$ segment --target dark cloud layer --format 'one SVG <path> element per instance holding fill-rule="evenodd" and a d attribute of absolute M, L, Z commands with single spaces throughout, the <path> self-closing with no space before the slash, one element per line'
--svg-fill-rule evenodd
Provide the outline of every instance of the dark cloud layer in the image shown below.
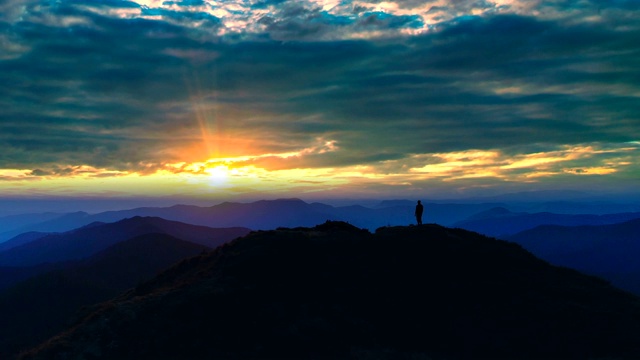
<path fill-rule="evenodd" d="M 637 2 L 543 2 L 539 7 L 591 16 L 598 7 L 599 20 L 577 21 L 575 16 L 545 18 L 498 10 L 479 16 L 462 15 L 439 23 L 426 24 L 423 16 L 394 14 L 374 10 L 377 2 L 348 14 L 334 14 L 314 4 L 285 1 L 255 1 L 252 9 L 270 11 L 253 20 L 262 33 L 232 33 L 222 18 L 205 11 L 211 7 L 203 1 L 166 1 L 164 5 L 196 9 L 182 12 L 172 8 L 152 8 L 125 1 L 91 2 L 81 0 L 54 2 L 5 2 L 6 16 L 0 18 L 0 125 L 0 168 L 34 169 L 33 175 L 49 174 L 55 166 L 84 165 L 126 172 L 185 159 L 184 150 L 208 137 L 216 153 L 235 156 L 298 151 L 321 139 L 335 141 L 338 147 L 331 151 L 277 160 L 262 158 L 253 164 L 268 163 L 277 168 L 323 167 L 374 164 L 421 154 L 490 149 L 518 155 L 540 146 L 550 149 L 561 145 L 626 143 L 640 140 L 640 52 Z M 457 14 L 491 6 L 484 1 L 450 1 Z M 348 36 L 382 29 L 395 31 L 378 37 Z M 413 9 L 425 2 L 398 1 L 399 8 Z M 114 16 L 111 11 L 137 10 L 138 16 Z M 189 154 L 189 160 L 205 160 L 210 154 Z M 241 139 L 248 144 L 245 148 L 223 139 Z M 430 30 L 417 33 L 406 32 L 422 28 Z"/>

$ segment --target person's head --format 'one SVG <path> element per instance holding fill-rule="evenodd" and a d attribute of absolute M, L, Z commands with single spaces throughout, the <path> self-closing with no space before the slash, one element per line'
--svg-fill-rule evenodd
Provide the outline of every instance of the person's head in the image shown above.
<path fill-rule="evenodd" d="M 420 204 L 421 202 L 422 201 L 418 200 L 417 203 Z"/>

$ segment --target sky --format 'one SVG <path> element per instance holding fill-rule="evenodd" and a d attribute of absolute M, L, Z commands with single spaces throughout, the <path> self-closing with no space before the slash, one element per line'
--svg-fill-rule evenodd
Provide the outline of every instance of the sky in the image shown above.
<path fill-rule="evenodd" d="M 374 197 L 383 198 L 469 196 L 522 191 L 573 190 L 623 194 L 637 192 L 640 169 L 640 2 L 636 0 L 593 1 L 589 0 L 406 0 L 384 1 L 329 0 L 131 1 L 105 0 L 0 0 L 0 192 L 4 198 L 70 197 L 85 198 L 257 199 L 263 197 Z"/>

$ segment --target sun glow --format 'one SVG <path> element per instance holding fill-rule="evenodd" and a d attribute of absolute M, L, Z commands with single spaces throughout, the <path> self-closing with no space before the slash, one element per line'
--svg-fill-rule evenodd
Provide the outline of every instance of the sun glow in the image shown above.
<path fill-rule="evenodd" d="M 224 165 L 219 165 L 214 167 L 208 168 L 204 171 L 209 175 L 209 180 L 212 185 L 226 185 L 229 179 L 230 172 L 228 167 Z"/>
<path fill-rule="evenodd" d="M 166 196 L 228 197 L 240 194 L 304 194 L 314 192 L 341 192 L 388 186 L 409 191 L 423 188 L 424 184 L 437 185 L 445 183 L 464 187 L 471 181 L 499 184 L 512 183 L 541 183 L 554 178 L 586 179 L 604 175 L 633 176 L 638 148 L 625 143 L 622 147 L 584 146 L 570 146 L 545 152 L 519 153 L 511 154 L 496 150 L 474 150 L 444 153 L 414 154 L 405 158 L 366 164 L 345 164 L 316 162 L 322 156 L 340 157 L 346 155 L 338 140 L 316 138 L 304 147 L 280 153 L 262 153 L 239 156 L 213 157 L 203 161 L 184 161 L 172 163 L 138 163 L 138 169 L 118 169 L 100 168 L 87 165 L 58 165 L 33 169 L 0 169 L 0 188 L 4 194 L 59 195 L 76 194 L 90 196 L 126 196 L 132 194 L 147 196 L 161 195 Z"/>

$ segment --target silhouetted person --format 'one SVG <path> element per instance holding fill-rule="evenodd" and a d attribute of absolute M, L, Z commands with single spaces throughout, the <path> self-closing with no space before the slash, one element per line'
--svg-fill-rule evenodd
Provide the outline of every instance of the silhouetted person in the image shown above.
<path fill-rule="evenodd" d="M 415 215 L 417 222 L 418 225 L 422 225 L 422 216 L 424 208 L 419 199 L 415 208 Z"/>

